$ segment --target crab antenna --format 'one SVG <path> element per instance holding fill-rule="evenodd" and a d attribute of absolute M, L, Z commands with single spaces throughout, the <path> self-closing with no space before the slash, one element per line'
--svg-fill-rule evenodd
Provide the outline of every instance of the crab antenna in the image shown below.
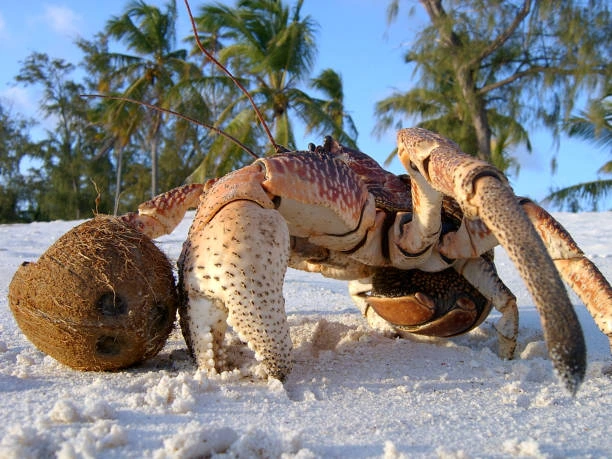
<path fill-rule="evenodd" d="M 199 39 L 197 27 L 188 0 L 184 0 L 191 24 L 195 40 L 199 50 L 205 54 L 209 60 L 210 60 L 228 76 L 232 81 L 245 95 L 248 99 L 254 110 L 258 119 L 263 127 L 269 139 L 277 153 L 284 151 L 284 148 L 278 145 L 275 141 L 261 112 L 255 103 L 251 95 L 246 89 L 222 63 L 214 57 L 214 55 L 205 48 Z"/>
<path fill-rule="evenodd" d="M 95 97 L 128 102 L 144 106 L 150 109 L 176 116 L 187 121 L 208 129 L 222 136 L 236 144 L 239 147 L 254 158 L 259 159 L 258 155 L 236 138 L 222 130 L 212 125 L 188 116 L 182 114 L 173 110 L 164 108 L 145 102 L 134 99 L 124 97 L 98 94 L 81 94 L 81 97 Z"/>

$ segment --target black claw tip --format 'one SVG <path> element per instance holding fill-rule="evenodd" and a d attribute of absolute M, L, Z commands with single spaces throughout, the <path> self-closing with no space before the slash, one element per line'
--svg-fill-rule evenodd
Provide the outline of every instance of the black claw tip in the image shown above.
<path fill-rule="evenodd" d="M 551 355 L 553 363 L 559 378 L 571 396 L 575 396 L 578 389 L 583 381 L 586 371 L 586 353 L 584 347 L 578 346 L 579 347 L 569 354 L 566 349 L 562 349 L 556 348 L 551 351 Z"/>

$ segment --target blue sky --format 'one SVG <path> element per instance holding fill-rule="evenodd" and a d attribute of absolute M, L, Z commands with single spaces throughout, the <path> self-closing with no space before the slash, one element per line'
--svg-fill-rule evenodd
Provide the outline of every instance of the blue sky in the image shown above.
<path fill-rule="evenodd" d="M 379 138 L 373 135 L 375 102 L 391 94 L 394 89 L 409 89 L 413 78 L 412 68 L 403 63 L 402 53 L 424 20 L 424 12 L 416 0 L 409 0 L 404 3 L 404 14 L 390 26 L 386 21 L 386 0 L 305 0 L 302 14 L 310 14 L 319 24 L 318 37 L 319 51 L 314 74 L 329 66 L 342 74 L 345 92 L 345 104 L 358 127 L 360 148 L 382 163 L 394 146 L 396 133 L 389 131 Z M 76 64 L 81 56 L 73 41 L 78 36 L 89 38 L 103 29 L 105 22 L 112 16 L 121 14 L 128 0 L 108 0 L 101 2 L 74 0 L 36 0 L 18 1 L 0 0 L 0 55 L 2 59 L 0 70 L 0 98 L 16 112 L 39 118 L 37 111 L 37 94 L 31 89 L 15 86 L 14 77 L 19 71 L 21 61 L 32 51 L 47 52 L 50 56 L 63 58 Z M 510 177 L 516 193 L 538 200 L 547 195 L 550 189 L 595 179 L 597 170 L 607 159 L 607 152 L 581 141 L 563 138 L 557 151 L 551 136 L 545 131 L 531 131 L 533 154 L 518 149 L 513 154 L 520 159 L 521 169 L 518 177 Z M 186 38 L 190 32 L 183 3 L 179 0 L 177 4 L 179 11 L 178 39 Z M 555 174 L 551 174 L 550 161 L 555 153 L 558 157 L 559 167 Z M 396 173 L 402 172 L 399 161 L 395 161 L 387 168 Z M 303 138 L 304 149 L 309 142 L 318 143 L 322 139 Z M 407 7 L 413 7 L 416 13 L 411 19 L 406 15 Z M 612 199 L 608 199 L 602 209 L 612 208 Z M 196 9 L 203 2 L 192 0 L 192 9 Z M 163 5 L 165 1 L 149 0 L 150 4 Z"/>

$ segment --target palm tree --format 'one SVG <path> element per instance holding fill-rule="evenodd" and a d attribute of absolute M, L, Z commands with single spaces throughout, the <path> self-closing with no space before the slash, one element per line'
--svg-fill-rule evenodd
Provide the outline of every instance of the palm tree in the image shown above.
<path fill-rule="evenodd" d="M 34 85 L 42 88 L 43 93 L 40 108 L 44 116 L 53 121 L 54 127 L 45 138 L 30 147 L 29 156 L 38 158 L 42 162 L 41 166 L 31 170 L 34 174 L 31 181 L 35 192 L 41 193 L 38 203 L 38 217 L 45 219 L 79 219 L 90 213 L 97 196 L 92 181 L 104 189 L 110 174 L 110 162 L 102 160 L 95 154 L 99 147 L 100 129 L 88 122 L 87 115 L 89 108 L 88 102 L 79 96 L 85 91 L 81 84 L 68 78 L 75 69 L 74 65 L 62 59 L 54 59 L 43 53 L 34 52 L 25 59 L 19 74 L 15 78 L 18 82 L 27 86 Z"/>
<path fill-rule="evenodd" d="M 101 150 L 98 154 L 99 157 L 111 150 L 115 153 L 116 168 L 115 173 L 115 194 L 114 199 L 113 214 L 117 215 L 119 211 L 120 198 L 122 193 L 124 158 L 124 151 L 129 145 L 131 139 L 138 129 L 140 120 L 138 106 L 126 104 L 116 100 L 107 99 L 92 109 L 89 115 L 90 119 L 94 122 L 104 126 L 107 134 Z"/>
<path fill-rule="evenodd" d="M 291 9 L 280 0 L 239 0 L 235 7 L 218 4 L 203 6 L 196 20 L 203 42 L 217 47 L 219 60 L 232 69 L 248 90 L 273 131 L 275 143 L 295 150 L 294 120 L 298 118 L 310 131 L 325 128 L 344 140 L 354 140 L 356 133 L 350 120 L 348 134 L 333 121 L 347 121 L 345 116 L 332 118 L 338 105 L 312 97 L 299 87 L 306 82 L 312 69 L 317 50 L 315 40 L 316 24 L 310 16 L 301 17 L 302 0 L 298 0 Z M 253 109 L 248 103 L 245 95 L 239 94 L 228 99 L 217 115 L 216 124 L 246 144 L 269 154 L 275 152 L 273 147 L 267 139 L 262 141 L 260 131 L 256 130 L 257 122 Z M 213 145 L 209 155 L 190 177 L 194 180 L 202 180 L 208 176 L 224 173 L 231 167 L 246 159 L 243 152 L 219 138 Z M 338 76 L 336 91 L 335 97 L 342 96 L 341 82 Z M 345 115 L 340 99 L 340 111 Z M 222 162 L 221 158 L 233 158 Z"/>
<path fill-rule="evenodd" d="M 306 129 L 306 134 L 315 131 L 323 135 L 331 135 L 342 144 L 351 147 L 356 147 L 356 140 L 358 132 L 352 118 L 344 106 L 344 97 L 342 80 L 340 75 L 332 69 L 328 69 L 323 70 L 319 75 L 310 81 L 310 86 L 322 92 L 326 97 L 326 99 L 317 101 L 313 108 L 320 110 L 319 116 L 316 116 L 316 110 L 311 114 L 310 121 Z"/>
<path fill-rule="evenodd" d="M 586 111 L 577 116 L 570 119 L 566 126 L 568 135 L 589 141 L 597 146 L 608 150 L 612 155 L 612 84 L 609 83 L 603 97 L 591 100 Z M 612 191 L 612 179 L 602 179 L 581 183 L 557 190 L 546 197 L 545 201 L 562 208 L 566 204 L 569 209 L 575 211 L 581 208 L 580 202 L 588 204 L 592 209 L 596 210 L 598 201 Z M 604 175 L 612 175 L 612 159 L 599 168 L 598 173 Z"/>
<path fill-rule="evenodd" d="M 380 134 L 390 128 L 400 128 L 403 120 L 417 117 L 421 119 L 417 126 L 437 132 L 457 142 L 464 151 L 475 155 L 479 150 L 477 134 L 467 109 L 461 97 L 451 97 L 457 89 L 451 74 L 435 75 L 435 68 L 427 69 L 428 64 L 423 62 L 424 74 L 429 77 L 421 79 L 423 85 L 404 92 L 396 92 L 376 104 L 375 112 L 378 120 L 374 131 Z M 523 145 L 531 152 L 531 145 L 527 131 L 519 122 L 492 107 L 485 110 L 490 132 L 490 148 L 488 160 L 503 171 L 511 170 L 518 174 L 519 164 L 509 154 L 510 148 Z M 396 156 L 396 151 L 392 151 L 384 163 L 389 164 Z"/>
<path fill-rule="evenodd" d="M 139 0 L 128 4 L 123 14 L 108 21 L 105 28 L 105 35 L 120 42 L 130 54 L 110 51 L 105 57 L 111 69 L 99 81 L 99 88 L 127 98 L 139 100 L 156 106 L 165 107 L 179 99 L 189 80 L 199 74 L 199 70 L 194 64 L 186 62 L 187 54 L 186 49 L 175 49 L 176 35 L 176 4 L 174 0 L 167 3 L 164 11 Z M 162 128 L 163 114 L 158 111 L 128 109 L 129 102 L 123 101 L 108 103 L 107 121 L 113 125 L 121 145 L 138 131 L 143 133 L 143 148 L 149 150 L 151 161 L 151 194 L 156 195 L 158 191 L 158 154 Z M 131 122 L 125 122 L 126 116 Z"/>
<path fill-rule="evenodd" d="M 583 2 L 566 0 L 560 9 L 556 2 L 479 0 L 463 1 L 419 0 L 430 22 L 415 32 L 404 56 L 405 62 L 413 66 L 416 88 L 404 95 L 383 101 L 378 107 L 381 129 L 395 122 L 393 115 L 420 115 L 424 125 L 434 125 L 439 132 L 456 140 L 465 151 L 487 161 L 495 161 L 503 168 L 508 162 L 506 149 L 514 143 L 529 145 L 525 125 L 540 123 L 557 134 L 559 123 L 570 111 L 583 90 L 591 91 L 608 78 L 610 55 L 608 22 L 599 18 L 610 18 L 609 2 L 591 2 L 586 9 Z M 393 22 L 406 1 L 389 0 L 388 17 Z M 502 155 L 496 159 L 493 149 L 496 145 Z"/>

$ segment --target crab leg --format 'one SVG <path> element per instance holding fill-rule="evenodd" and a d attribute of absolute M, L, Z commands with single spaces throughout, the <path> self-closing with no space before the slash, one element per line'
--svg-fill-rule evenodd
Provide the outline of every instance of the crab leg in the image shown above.
<path fill-rule="evenodd" d="M 154 239 L 162 235 L 170 234 L 182 220 L 187 210 L 191 208 L 196 208 L 205 187 L 203 184 L 188 184 L 173 189 L 139 205 L 138 209 L 138 213 L 129 213 L 118 217 L 124 222 L 134 227 L 151 238 Z"/>
<path fill-rule="evenodd" d="M 598 269 L 584 254 L 567 231 L 549 214 L 543 208 L 524 198 L 520 203 L 547 247 L 549 254 L 563 278 L 578 295 L 588 309 L 601 331 L 608 336 L 612 351 L 612 287 Z"/>
<path fill-rule="evenodd" d="M 543 243 L 502 174 L 489 164 L 462 153 L 456 144 L 425 129 L 402 129 L 398 134 L 398 151 L 401 161 L 408 170 L 416 167 L 432 188 L 457 200 L 467 218 L 480 218 L 506 250 L 525 282 L 539 311 L 550 357 L 557 372 L 567 388 L 573 395 L 583 378 L 586 368 L 586 349 L 581 328 L 558 272 Z"/>
<path fill-rule="evenodd" d="M 546 246 L 548 252 L 564 281 L 576 292 L 591 314 L 601 331 L 608 336 L 612 352 L 612 291 L 612 287 L 600 271 L 584 254 L 563 226 L 542 208 L 526 198 L 518 198 L 519 202 Z M 458 231 L 445 234 L 439 247 L 440 253 L 450 259 L 457 259 L 474 258 L 491 249 L 497 245 L 497 240 L 493 234 L 480 219 L 471 220 L 465 217 Z"/>
<path fill-rule="evenodd" d="M 224 369 L 225 361 L 223 342 L 226 324 L 230 325 L 263 362 L 269 376 L 282 380 L 291 370 L 291 343 L 282 294 L 282 287 L 289 256 L 289 234 L 287 225 L 262 187 L 265 175 L 260 167 L 253 165 L 239 170 L 216 183 L 203 197 L 179 261 L 179 289 L 183 297 L 180 309 L 181 327 L 189 348 L 200 368 L 212 371 Z"/>
<path fill-rule="evenodd" d="M 213 192 L 208 198 L 203 194 L 206 188 L 214 188 L 214 181 L 206 185 L 196 184 L 178 187 L 140 205 L 137 212 L 124 215 L 119 218 L 152 238 L 170 233 L 180 222 L 189 208 L 199 207 L 179 261 L 179 280 L 182 298 L 181 325 L 188 346 L 196 358 L 199 367 L 213 371 L 224 369 L 226 359 L 222 345 L 227 324 L 231 325 L 264 362 L 270 376 L 281 378 L 289 372 L 291 365 L 291 344 L 286 320 L 277 320 L 277 316 L 284 316 L 284 302 L 281 290 L 288 259 L 289 241 L 286 224 L 262 189 L 243 188 L 242 195 L 235 192 L 233 198 L 249 200 L 216 200 L 219 196 Z M 242 251 L 229 249 L 242 246 Z M 265 312 L 257 309 L 265 304 Z M 204 204 L 198 207 L 201 199 Z"/>
<path fill-rule="evenodd" d="M 497 332 L 499 345 L 499 354 L 501 358 L 512 359 L 516 348 L 519 322 L 519 315 L 515 296 L 511 292 L 498 277 L 494 264 L 480 257 L 478 258 L 469 259 L 454 265 L 455 269 L 486 298 L 491 301 L 496 310 L 501 313 L 502 316 L 494 326 Z"/>
<path fill-rule="evenodd" d="M 437 245 L 441 228 L 441 211 L 443 195 L 429 185 L 421 174 L 409 164 L 407 168 L 411 178 L 411 194 L 414 208 L 419 210 L 411 215 L 410 221 L 403 223 L 404 213 L 398 213 L 396 220 L 397 224 L 392 226 L 393 235 L 392 239 L 398 243 L 390 245 L 391 257 L 396 261 L 395 265 L 404 265 L 403 267 L 410 268 L 416 266 L 422 266 L 423 261 L 432 259 L 431 254 L 433 248 Z M 407 259 L 403 262 L 398 262 L 403 258 Z M 402 253 L 395 253 L 398 249 Z"/>
<path fill-rule="evenodd" d="M 188 240 L 185 244 L 180 262 L 181 282 L 184 299 L 181 306 L 181 325 L 186 340 L 199 368 L 210 370 L 223 370 L 226 363 L 222 345 L 227 322 L 263 362 L 267 372 L 271 377 L 282 379 L 291 370 L 291 352 L 292 346 L 285 314 L 282 288 L 289 252 L 289 236 L 286 224 L 277 211 L 247 200 L 233 201 L 221 209 L 210 221 L 203 224 L 201 214 L 197 215 Z"/>

